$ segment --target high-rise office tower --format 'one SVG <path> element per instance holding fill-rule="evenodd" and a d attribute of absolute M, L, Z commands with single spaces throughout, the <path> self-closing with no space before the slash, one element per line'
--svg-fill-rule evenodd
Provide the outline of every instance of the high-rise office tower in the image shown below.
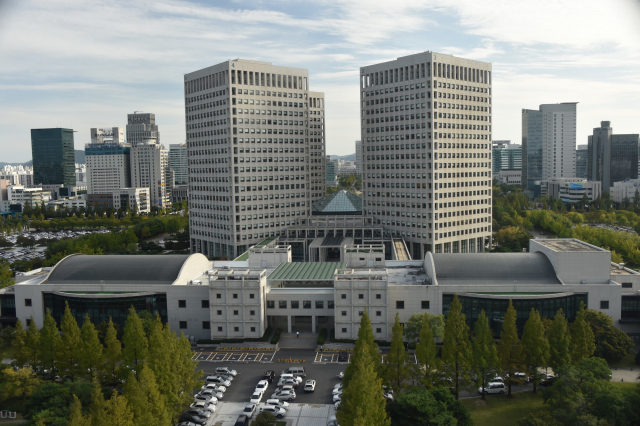
<path fill-rule="evenodd" d="M 130 187 L 131 183 L 130 144 L 124 142 L 124 128 L 114 127 L 105 129 L 91 128 L 91 143 L 85 145 L 85 153 L 87 172 L 87 194 L 107 194 L 116 189 Z"/>
<path fill-rule="evenodd" d="M 640 134 L 626 134 L 614 135 L 610 121 L 602 121 L 600 128 L 594 128 L 592 136 L 588 136 L 587 179 L 601 181 L 603 190 L 607 192 L 614 182 L 621 182 L 626 180 L 638 178 Z"/>
<path fill-rule="evenodd" d="M 188 152 L 186 144 L 169 144 L 169 165 L 174 174 L 174 183 L 179 184 L 186 184 L 188 181 Z"/>
<path fill-rule="evenodd" d="M 539 110 L 522 109 L 522 185 L 525 190 L 533 191 L 535 181 L 550 180 L 554 178 L 569 177 L 575 177 L 576 171 L 576 127 L 577 115 L 576 110 L 577 102 L 550 104 L 540 105 Z"/>
<path fill-rule="evenodd" d="M 72 129 L 56 128 L 51 128 L 47 129 L 31 129 L 31 137 L 33 168 L 33 179 L 35 185 L 50 185 L 63 184 L 68 187 L 76 185 L 75 174 L 74 137 Z"/>
<path fill-rule="evenodd" d="M 168 207 L 170 204 L 170 196 L 167 187 L 167 170 L 169 170 L 168 157 L 168 151 L 154 139 L 146 139 L 142 142 L 138 142 L 135 146 L 131 146 L 131 186 L 134 188 L 149 188 L 149 192 L 150 206 L 161 207 Z"/>
<path fill-rule="evenodd" d="M 578 145 L 576 151 L 576 177 L 581 178 L 587 178 L 588 151 L 588 145 Z"/>
<path fill-rule="evenodd" d="M 491 103 L 491 64 L 432 52 L 424 52 L 361 68 L 360 72 L 363 157 L 363 210 L 393 235 L 403 236 L 414 259 L 422 259 L 427 251 L 450 253 L 482 252 L 491 239 Z"/>
<path fill-rule="evenodd" d="M 359 140 L 355 142 L 355 156 L 356 170 L 356 174 L 361 177 L 362 171 L 362 142 Z"/>
<path fill-rule="evenodd" d="M 311 215 L 311 202 L 325 195 L 324 168 L 325 136 L 324 93 L 310 92 L 308 70 L 275 66 L 270 63 L 237 59 L 220 63 L 185 75 L 184 82 L 187 144 L 189 155 L 190 228 L 192 251 L 216 257 L 233 258 L 268 237 L 280 235 L 288 226 L 306 223 Z"/>
<path fill-rule="evenodd" d="M 495 178 L 501 170 L 514 170 L 522 168 L 522 146 L 513 144 L 509 141 L 493 141 L 492 154 L 492 171 Z"/>
<path fill-rule="evenodd" d="M 160 133 L 155 122 L 155 114 L 151 113 L 136 112 L 127 115 L 126 138 L 126 142 L 134 146 L 147 140 L 155 140 L 157 144 L 160 144 Z"/>

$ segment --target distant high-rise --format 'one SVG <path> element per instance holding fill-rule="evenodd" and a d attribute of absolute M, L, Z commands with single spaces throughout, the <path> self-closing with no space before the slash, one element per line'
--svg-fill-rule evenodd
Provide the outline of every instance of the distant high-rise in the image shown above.
<path fill-rule="evenodd" d="M 153 139 L 147 139 L 143 142 L 131 147 L 131 175 L 132 187 L 137 188 L 149 188 L 149 192 L 150 206 L 157 207 L 165 207 L 169 206 L 170 202 L 169 194 L 167 189 L 168 151 Z"/>
<path fill-rule="evenodd" d="M 601 181 L 603 189 L 607 191 L 617 182 L 638 178 L 640 134 L 626 134 L 614 135 L 609 121 L 601 121 L 601 127 L 593 129 L 593 135 L 588 137 L 588 150 L 587 179 Z"/>
<path fill-rule="evenodd" d="M 588 151 L 588 145 L 578 145 L 576 151 L 576 177 L 581 178 L 587 178 Z"/>
<path fill-rule="evenodd" d="M 331 156 L 327 156 L 325 161 L 326 171 L 325 175 L 326 185 L 332 187 L 336 186 L 336 182 L 337 162 L 336 160 L 331 160 Z"/>
<path fill-rule="evenodd" d="M 491 243 L 491 148 L 492 106 L 491 63 L 476 61 L 433 52 L 424 52 L 360 68 L 361 138 L 363 145 L 362 192 L 364 213 L 390 233 L 404 238 L 414 259 L 423 259 L 427 251 L 438 253 L 482 253 Z"/>
<path fill-rule="evenodd" d="M 522 168 L 522 146 L 513 144 L 509 141 L 493 141 L 492 154 L 493 176 L 497 177 L 501 170 L 514 170 Z"/>
<path fill-rule="evenodd" d="M 169 165 L 174 174 L 174 182 L 177 184 L 186 184 L 188 181 L 188 150 L 186 144 L 169 144 Z"/>
<path fill-rule="evenodd" d="M 359 140 L 355 142 L 355 152 L 356 174 L 359 176 L 363 175 L 362 174 L 362 166 L 363 162 L 362 155 L 362 142 Z"/>
<path fill-rule="evenodd" d="M 76 185 L 75 172 L 74 141 L 73 129 L 50 128 L 48 129 L 32 129 L 31 134 L 32 156 L 33 161 L 34 177 L 34 185 L 50 185 L 63 184 L 68 187 Z"/>
<path fill-rule="evenodd" d="M 522 109 L 522 184 L 525 190 L 533 191 L 535 181 L 550 180 L 554 178 L 569 177 L 575 177 L 576 169 L 576 139 L 577 103 L 546 104 L 540 105 L 539 110 Z"/>
<path fill-rule="evenodd" d="M 155 114 L 151 113 L 136 112 L 127 115 L 128 120 L 126 128 L 126 142 L 135 147 L 137 144 L 142 143 L 146 140 L 154 140 L 156 144 L 160 144 L 160 133 L 155 122 Z"/>
<path fill-rule="evenodd" d="M 116 189 L 130 187 L 131 185 L 130 144 L 124 142 L 124 130 L 118 127 L 104 129 L 96 128 L 91 128 L 91 143 L 85 145 L 85 155 L 87 171 L 87 194 L 107 194 Z"/>

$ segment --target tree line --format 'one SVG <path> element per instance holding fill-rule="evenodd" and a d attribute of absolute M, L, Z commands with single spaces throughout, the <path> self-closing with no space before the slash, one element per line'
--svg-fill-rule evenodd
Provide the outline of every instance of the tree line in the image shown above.
<path fill-rule="evenodd" d="M 80 328 L 67 303 L 59 328 L 50 312 L 46 311 L 43 327 L 38 330 L 32 317 L 26 330 L 18 319 L 13 340 L 15 364 L 19 369 L 7 371 L 7 375 L 22 375 L 20 380 L 14 380 L 17 395 L 23 392 L 23 397 L 31 395 L 30 420 L 53 424 L 59 419 L 59 412 L 52 412 L 49 419 L 44 399 L 33 386 L 37 383 L 36 373 L 52 381 L 57 377 L 72 383 L 85 383 L 85 396 L 87 387 L 92 388 L 90 401 L 74 398 L 71 405 L 66 405 L 62 415 L 70 414 L 68 425 L 111 425 L 169 425 L 174 422 L 191 399 L 190 395 L 195 387 L 201 385 L 196 361 L 191 360 L 191 346 L 183 334 L 179 336 L 157 317 L 146 326 L 141 318 L 131 306 L 120 341 L 113 322 L 109 319 L 102 342 L 98 331 L 86 313 L 83 324 Z M 41 391 L 45 394 L 51 393 L 50 387 L 58 388 L 63 385 L 52 383 Z M 104 400 L 101 387 L 114 390 Z M 34 405 L 43 409 L 33 409 Z"/>

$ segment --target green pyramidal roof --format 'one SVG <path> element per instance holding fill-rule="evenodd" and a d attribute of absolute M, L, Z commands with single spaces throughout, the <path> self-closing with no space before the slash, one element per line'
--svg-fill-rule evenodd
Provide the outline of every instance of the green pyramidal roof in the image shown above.
<path fill-rule="evenodd" d="M 340 190 L 321 199 L 313 203 L 313 215 L 358 215 L 362 214 L 362 198 L 345 190 Z"/>

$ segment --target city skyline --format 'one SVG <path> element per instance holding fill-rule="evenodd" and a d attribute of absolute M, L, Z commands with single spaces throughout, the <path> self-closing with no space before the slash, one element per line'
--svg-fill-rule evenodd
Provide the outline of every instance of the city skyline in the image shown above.
<path fill-rule="evenodd" d="M 182 98 L 182 73 L 238 57 L 309 69 L 312 90 L 325 92 L 327 101 L 327 153 L 339 155 L 353 153 L 353 141 L 359 139 L 358 68 L 429 50 L 492 63 L 494 71 L 494 137 L 519 143 L 521 109 L 545 103 L 580 102 L 580 114 L 577 131 L 577 144 L 585 144 L 595 121 L 612 120 L 620 133 L 635 133 L 633 100 L 640 94 L 640 79 L 632 72 L 640 66 L 638 50 L 640 8 L 635 2 L 623 0 L 608 3 L 606 8 L 581 2 L 579 10 L 564 1 L 528 5 L 466 2 L 404 2 L 400 4 L 347 2 L 306 5 L 290 2 L 273 4 L 259 3 L 241 10 L 236 2 L 219 2 L 215 7 L 199 2 L 169 0 L 159 3 L 140 2 L 138 8 L 122 2 L 84 4 L 77 2 L 8 1 L 0 6 L 0 54 L 5 59 L 0 66 L 3 77 L 0 94 L 5 101 L 0 108 L 3 136 L 0 140 L 1 162 L 29 161 L 29 129 L 60 126 L 80 130 L 75 149 L 81 149 L 88 141 L 85 130 L 96 126 L 124 126 L 124 115 L 131 111 L 155 111 L 166 145 L 184 142 L 184 102 Z M 594 33 L 586 24 L 597 7 L 600 31 Z"/>

